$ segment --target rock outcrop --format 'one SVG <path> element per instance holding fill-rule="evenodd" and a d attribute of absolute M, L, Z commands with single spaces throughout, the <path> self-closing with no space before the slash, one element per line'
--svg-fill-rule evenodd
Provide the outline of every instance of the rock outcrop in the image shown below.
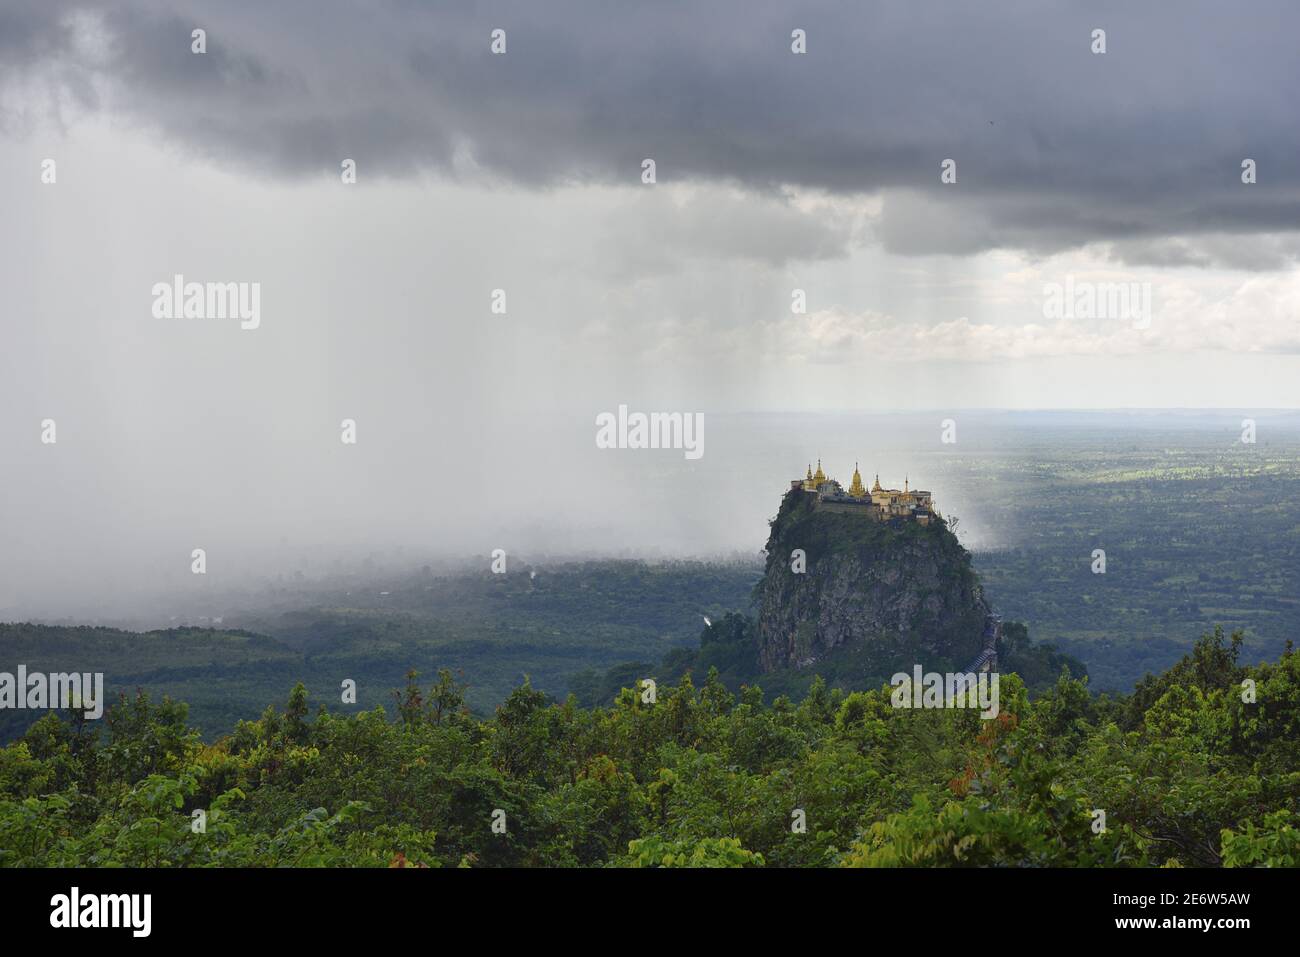
<path fill-rule="evenodd" d="M 888 523 L 817 507 L 816 497 L 794 488 L 784 497 L 777 518 L 771 523 L 765 575 L 757 587 L 759 658 L 764 671 L 813 666 L 837 650 L 865 651 L 877 662 L 920 663 L 960 667 L 981 651 L 984 620 L 989 611 L 968 554 L 942 520 L 923 525 L 903 519 Z M 796 548 L 805 554 L 805 571 L 797 572 Z"/>

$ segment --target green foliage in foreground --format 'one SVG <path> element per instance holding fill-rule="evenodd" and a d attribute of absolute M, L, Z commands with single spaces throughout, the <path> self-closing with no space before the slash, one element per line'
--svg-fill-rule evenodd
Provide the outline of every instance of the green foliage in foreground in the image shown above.
<path fill-rule="evenodd" d="M 11 866 L 1194 866 L 1295 866 L 1300 859 L 1300 658 L 1289 650 L 1274 664 L 1238 667 L 1238 641 L 1217 630 L 1170 672 L 1146 681 L 1131 699 L 1094 698 L 1069 674 L 1032 703 L 1016 675 L 1002 676 L 1000 717 L 984 722 L 976 711 L 894 709 L 887 690 L 844 694 L 817 682 L 798 706 L 781 697 L 767 705 L 757 687 L 732 695 L 713 674 L 700 688 L 687 676 L 649 703 L 627 688 L 612 707 L 589 709 L 553 701 L 524 682 L 486 722 L 472 718 L 449 671 L 430 689 L 411 679 L 392 706 L 347 716 L 309 710 L 305 688 L 295 687 L 287 702 L 209 746 L 188 725 L 184 704 L 124 698 L 106 714 L 103 728 L 49 714 L 0 753 L 0 864 Z M 1254 681 L 1256 704 L 1241 701 L 1245 679 Z M 196 810 L 207 816 L 201 833 L 194 828 Z"/>

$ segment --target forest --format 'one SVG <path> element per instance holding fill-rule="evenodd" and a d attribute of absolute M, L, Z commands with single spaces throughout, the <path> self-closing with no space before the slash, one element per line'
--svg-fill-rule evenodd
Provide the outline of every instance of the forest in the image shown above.
<path fill-rule="evenodd" d="M 1300 657 L 1288 646 L 1276 661 L 1243 666 L 1240 633 L 1214 629 L 1166 672 L 1143 679 L 1130 695 L 1096 695 L 1065 670 L 1052 686 L 1032 696 L 1014 672 L 1001 675 L 1001 713 L 989 721 L 971 711 L 894 709 L 887 689 L 846 692 L 816 679 L 798 704 L 784 694 L 769 700 L 755 683 L 730 692 L 714 667 L 698 678 L 688 670 L 673 684 L 628 686 L 606 707 L 555 700 L 524 681 L 485 719 L 470 714 L 461 685 L 446 668 L 425 683 L 413 672 L 386 705 L 351 714 L 335 713 L 296 684 L 282 703 L 206 744 L 178 700 L 123 693 L 99 723 L 50 712 L 0 752 L 0 863 L 6 866 L 725 867 L 1069 866 L 1074 867 L 1300 866 Z"/>

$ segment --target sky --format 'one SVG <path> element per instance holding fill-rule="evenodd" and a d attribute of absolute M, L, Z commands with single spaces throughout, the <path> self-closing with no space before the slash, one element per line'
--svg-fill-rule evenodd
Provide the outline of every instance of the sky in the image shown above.
<path fill-rule="evenodd" d="M 255 556 L 284 543 L 405 544 L 479 555 L 498 545 L 667 552 L 749 546 L 751 515 L 709 504 L 709 483 L 741 466 L 728 456 L 728 417 L 746 413 L 922 414 L 932 419 L 972 409 L 1272 409 L 1300 407 L 1300 60 L 1294 53 L 1300 10 L 1293 2 L 1138 4 L 1129 2 L 619 3 L 76 2 L 0 0 L 0 468 L 0 607 L 56 609 L 73 594 L 124 592 L 189 573 L 191 546 L 210 545 L 210 577 L 262 567 Z M 667 484 L 653 477 L 679 452 L 594 448 L 595 416 L 618 408 L 705 415 L 705 457 Z M 158 316 L 154 288 L 180 274 L 189 282 L 259 284 L 258 327 L 230 318 Z M 786 434 L 762 459 L 777 486 L 816 449 Z M 1065 290 L 1097 295 L 1098 308 L 1056 309 Z M 344 419 L 356 422 L 356 444 L 339 440 Z M 1133 309 L 1106 297 L 1131 290 Z"/>

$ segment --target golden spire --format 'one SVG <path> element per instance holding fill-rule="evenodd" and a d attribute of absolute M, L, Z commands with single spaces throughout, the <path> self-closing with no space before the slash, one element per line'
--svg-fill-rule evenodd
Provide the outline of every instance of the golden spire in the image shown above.
<path fill-rule="evenodd" d="M 807 472 L 806 479 L 811 482 L 813 478 L 813 474 L 811 466 L 811 463 L 809 463 L 807 468 Z"/>
<path fill-rule="evenodd" d="M 904 492 L 908 492 L 908 478 L 905 474 Z"/>
<path fill-rule="evenodd" d="M 818 459 L 818 465 L 816 471 L 812 477 L 814 482 L 819 484 L 827 481 L 827 477 L 822 469 L 820 459 Z"/>
<path fill-rule="evenodd" d="M 875 481 L 872 490 L 874 492 L 878 492 L 883 491 L 879 481 L 879 476 L 876 472 Z"/>
<path fill-rule="evenodd" d="M 855 462 L 855 469 L 852 478 L 852 482 L 849 491 L 849 495 L 856 498 L 861 498 L 866 497 L 867 492 L 862 482 L 859 470 L 858 463 Z"/>

